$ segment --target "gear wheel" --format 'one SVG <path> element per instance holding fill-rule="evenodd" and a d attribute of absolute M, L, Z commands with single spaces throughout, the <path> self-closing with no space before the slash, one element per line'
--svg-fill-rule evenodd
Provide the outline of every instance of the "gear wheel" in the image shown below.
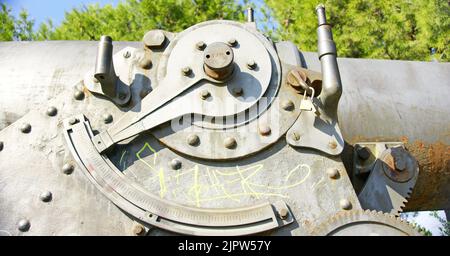
<path fill-rule="evenodd" d="M 421 234 L 409 223 L 393 215 L 376 211 L 362 210 L 351 210 L 353 211 L 340 212 L 315 228 L 312 233 L 313 235 L 324 236 L 370 236 L 374 235 L 383 236 L 420 236 Z"/>

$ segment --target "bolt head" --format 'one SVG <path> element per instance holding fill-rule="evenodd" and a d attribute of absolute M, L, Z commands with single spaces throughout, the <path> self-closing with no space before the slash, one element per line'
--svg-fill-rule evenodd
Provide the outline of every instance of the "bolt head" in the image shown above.
<path fill-rule="evenodd" d="M 144 35 L 143 40 L 145 46 L 149 48 L 159 48 L 163 46 L 166 40 L 166 37 L 164 33 L 160 30 L 150 30 Z"/>
<path fill-rule="evenodd" d="M 73 117 L 71 118 L 70 118 L 68 122 L 69 122 L 70 125 L 73 125 L 79 122 L 79 120 L 77 118 Z"/>
<path fill-rule="evenodd" d="M 259 133 L 264 136 L 267 136 L 271 134 L 271 130 L 270 126 L 266 125 L 267 124 L 264 124 L 260 125 L 258 129 L 259 129 Z"/>
<path fill-rule="evenodd" d="M 48 108 L 46 112 L 47 115 L 50 116 L 55 116 L 57 113 L 57 108 L 53 106 L 52 106 Z"/>
<path fill-rule="evenodd" d="M 352 207 L 352 205 L 350 201 L 346 199 L 341 199 L 339 203 L 341 208 L 345 210 L 350 210 Z"/>
<path fill-rule="evenodd" d="M 257 66 L 256 62 L 253 60 L 251 60 L 247 62 L 247 68 L 251 70 L 254 70 Z"/>
<path fill-rule="evenodd" d="M 233 95 L 237 96 L 241 96 L 243 93 L 243 88 L 239 87 L 235 88 L 233 88 L 232 91 Z"/>
<path fill-rule="evenodd" d="M 49 191 L 44 191 L 46 192 L 42 192 L 39 196 L 40 200 L 43 202 L 50 202 L 52 199 L 52 193 Z"/>
<path fill-rule="evenodd" d="M 336 149 L 337 147 L 337 143 L 334 141 L 330 141 L 328 145 L 329 148 L 332 149 Z"/>
<path fill-rule="evenodd" d="M 369 149 L 368 148 L 364 146 L 365 147 L 358 147 L 356 152 L 359 159 L 363 160 L 364 161 L 368 159 L 369 159 L 370 155 L 371 154 Z"/>
<path fill-rule="evenodd" d="M 22 232 L 24 232 L 28 231 L 31 225 L 29 220 L 25 219 L 21 219 L 18 223 L 18 230 Z"/>
<path fill-rule="evenodd" d="M 113 116 L 110 114 L 103 114 L 103 117 L 102 117 L 105 124 L 111 123 L 113 120 Z"/>
<path fill-rule="evenodd" d="M 231 137 L 226 137 L 228 138 L 225 138 L 224 142 L 224 146 L 229 149 L 231 149 L 235 148 L 237 144 L 235 138 Z"/>
<path fill-rule="evenodd" d="M 200 140 L 198 136 L 194 134 L 192 134 L 188 136 L 187 139 L 188 144 L 192 146 L 195 146 L 199 144 Z"/>
<path fill-rule="evenodd" d="M 31 130 L 31 125 L 28 123 L 23 123 L 20 128 L 20 131 L 23 133 L 29 133 Z"/>
<path fill-rule="evenodd" d="M 69 163 L 65 163 L 67 164 L 64 164 L 62 168 L 62 172 L 67 175 L 69 175 L 73 172 L 74 168 L 75 167 L 71 164 Z"/>
<path fill-rule="evenodd" d="M 293 101 L 289 100 L 285 100 L 281 103 L 281 107 L 285 110 L 288 111 L 292 111 L 294 108 L 295 107 Z"/>
<path fill-rule="evenodd" d="M 76 90 L 74 93 L 74 98 L 77 100 L 82 100 L 84 97 L 84 92 L 80 90 Z"/>
<path fill-rule="evenodd" d="M 0 151 L 2 151 L 4 146 L 4 144 L 1 140 L 0 142 Z"/>
<path fill-rule="evenodd" d="M 123 57 L 125 58 L 129 58 L 131 55 L 130 51 L 126 51 L 123 53 Z"/>
<path fill-rule="evenodd" d="M 189 76 L 192 72 L 191 68 L 189 67 L 183 67 L 182 70 L 181 69 L 183 75 L 185 76 Z"/>
<path fill-rule="evenodd" d="M 133 228 L 132 233 L 133 231 L 133 234 L 137 236 L 141 236 L 145 234 L 145 229 L 142 225 L 138 224 L 139 225 L 134 225 Z"/>
<path fill-rule="evenodd" d="M 200 97 L 204 100 L 206 100 L 209 96 L 210 98 L 210 92 L 207 90 L 205 89 L 200 92 Z"/>
<path fill-rule="evenodd" d="M 174 159 L 169 162 L 169 165 L 173 170 L 177 170 L 181 168 L 182 164 L 182 162 L 178 159 Z"/>
<path fill-rule="evenodd" d="M 199 50 L 204 50 L 206 47 L 206 43 L 202 41 L 200 41 L 196 43 L 196 49 Z"/>
<path fill-rule="evenodd" d="M 326 171 L 329 178 L 334 179 L 338 179 L 340 175 L 338 169 L 334 168 L 328 168 L 330 169 L 326 169 L 328 170 Z"/>
<path fill-rule="evenodd" d="M 279 215 L 282 220 L 284 220 L 288 218 L 289 214 L 289 212 L 287 208 L 283 208 L 279 211 Z"/>
<path fill-rule="evenodd" d="M 292 135 L 292 139 L 295 141 L 299 141 L 301 136 L 300 135 L 299 133 L 295 132 L 293 132 Z"/>
<path fill-rule="evenodd" d="M 232 46 L 236 46 L 237 44 L 237 40 L 234 38 L 232 38 L 227 41 L 228 45 Z"/>

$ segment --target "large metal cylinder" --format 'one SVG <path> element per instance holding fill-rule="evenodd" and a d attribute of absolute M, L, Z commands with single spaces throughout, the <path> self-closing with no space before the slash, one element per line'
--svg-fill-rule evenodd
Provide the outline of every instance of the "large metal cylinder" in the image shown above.
<path fill-rule="evenodd" d="M 339 103 L 338 113 L 340 125 L 345 140 L 350 144 L 362 141 L 404 141 L 407 147 L 419 161 L 420 175 L 406 210 L 450 209 L 450 109 L 449 105 L 450 93 L 450 63 L 378 60 L 337 58 L 342 82 L 342 96 Z M 62 91 L 71 88 L 78 81 L 95 65 L 97 42 L 69 41 L 50 41 L 48 42 L 0 42 L 0 49 L 0 98 L 0 129 L 17 120 L 35 106 L 42 104 Z M 321 70 L 317 53 L 305 53 L 301 55 L 308 68 L 317 71 Z M 140 42 L 115 42 L 115 52 L 126 46 L 140 47 Z"/>

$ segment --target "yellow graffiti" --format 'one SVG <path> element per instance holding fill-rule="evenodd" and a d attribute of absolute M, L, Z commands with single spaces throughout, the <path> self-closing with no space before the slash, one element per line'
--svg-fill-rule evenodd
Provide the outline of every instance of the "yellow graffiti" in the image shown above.
<path fill-rule="evenodd" d="M 227 199 L 234 201 L 239 202 L 245 198 L 252 197 L 257 199 L 270 196 L 284 198 L 289 198 L 286 190 L 291 189 L 300 185 L 305 182 L 311 173 L 310 166 L 305 164 L 299 164 L 287 173 L 281 184 L 277 185 L 261 184 L 262 180 L 265 184 L 267 180 L 262 178 L 263 173 L 270 170 L 265 169 L 263 164 L 257 164 L 244 168 L 237 166 L 235 170 L 231 171 L 226 171 L 205 167 L 207 170 L 201 170 L 198 164 L 187 170 L 182 171 L 166 170 L 162 167 L 157 168 L 158 153 L 147 142 L 136 154 L 137 159 L 150 169 L 153 176 L 149 181 L 154 182 L 159 182 L 159 193 L 161 198 L 164 198 L 169 191 L 171 196 L 184 200 L 199 207 L 202 202 Z M 148 162 L 143 159 L 142 154 L 146 150 L 150 150 L 152 157 L 152 161 Z M 120 162 L 122 162 L 123 152 Z"/>

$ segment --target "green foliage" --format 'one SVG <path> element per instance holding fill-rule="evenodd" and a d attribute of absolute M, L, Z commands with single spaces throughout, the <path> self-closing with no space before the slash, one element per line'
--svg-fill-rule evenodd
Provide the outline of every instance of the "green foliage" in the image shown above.
<path fill-rule="evenodd" d="M 141 40 L 146 31 L 153 29 L 163 29 L 177 32 L 187 28 L 199 22 L 215 19 L 222 19 L 243 20 L 243 7 L 232 0 L 128 0 L 125 2 L 121 2 L 115 7 L 108 5 L 101 8 L 97 5 L 91 5 L 71 10 L 65 14 L 65 18 L 60 26 L 54 28 L 50 20 L 41 25 L 37 33 L 37 39 L 42 40 L 98 40 L 100 36 L 106 34 L 111 36 L 115 40 Z"/>
<path fill-rule="evenodd" d="M 303 51 L 317 51 L 316 38 L 317 19 L 315 13 L 315 6 L 323 1 L 327 9 L 327 17 L 329 22 L 334 25 L 333 30 L 334 38 L 336 42 L 339 56 L 362 58 L 400 59 L 409 60 L 429 60 L 433 58 L 443 61 L 449 61 L 450 27 L 450 8 L 447 0 L 309 0 L 265 0 L 266 4 L 270 7 L 271 12 L 268 16 L 273 15 L 277 20 L 279 25 L 276 36 L 282 39 L 294 41 Z M 436 56 L 430 55 L 431 48 L 436 48 Z"/>
<path fill-rule="evenodd" d="M 442 236 L 450 236 L 450 221 L 448 221 L 445 219 L 439 216 L 437 212 L 435 211 L 431 212 L 430 215 L 434 217 L 439 221 L 442 226 L 443 227 L 439 227 L 439 229 L 441 233 Z"/>
<path fill-rule="evenodd" d="M 0 41 L 23 40 L 33 40 L 33 28 L 34 20 L 29 20 L 28 13 L 23 9 L 19 14 L 19 19 L 15 19 L 11 14 L 11 11 L 5 4 L 1 3 L 0 6 L 0 25 L 1 23 L 0 32 Z"/>

